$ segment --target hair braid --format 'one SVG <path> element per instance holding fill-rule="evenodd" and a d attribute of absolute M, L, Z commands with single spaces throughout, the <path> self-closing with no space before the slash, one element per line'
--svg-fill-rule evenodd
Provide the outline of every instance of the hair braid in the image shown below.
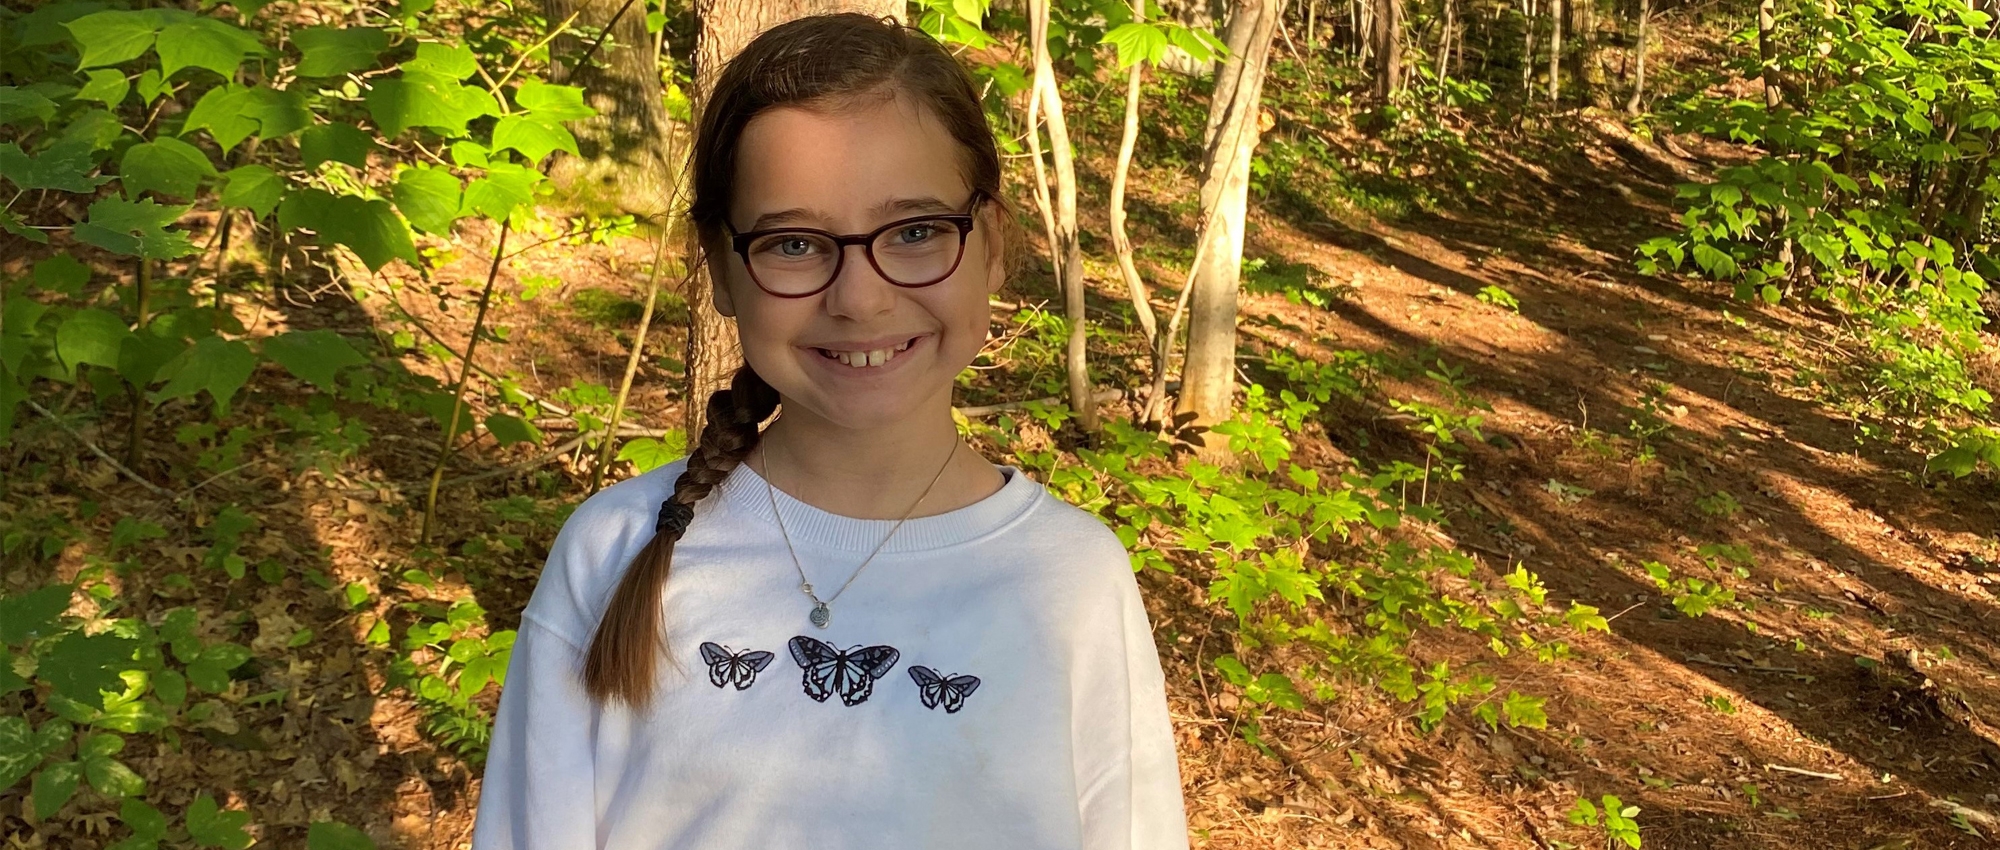
<path fill-rule="evenodd" d="M 617 586 L 587 652 L 583 670 L 586 693 L 599 704 L 619 699 L 635 710 L 646 706 L 652 693 L 657 660 L 664 647 L 659 598 L 671 566 L 674 546 L 684 533 L 694 505 L 724 481 L 760 441 L 759 425 L 774 412 L 780 400 L 776 392 L 746 364 L 738 369 L 729 389 L 715 392 L 709 399 L 705 427 L 669 497 L 662 506 L 660 523 L 654 536 L 636 556 Z"/>

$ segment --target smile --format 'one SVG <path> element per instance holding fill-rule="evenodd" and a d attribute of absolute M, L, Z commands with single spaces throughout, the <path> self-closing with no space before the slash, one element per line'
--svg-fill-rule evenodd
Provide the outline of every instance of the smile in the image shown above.
<path fill-rule="evenodd" d="M 907 350 L 922 337 L 918 336 L 907 339 L 896 345 L 888 347 L 862 351 L 836 350 L 821 348 L 812 349 L 825 358 L 856 369 L 880 367 L 890 362 Z"/>

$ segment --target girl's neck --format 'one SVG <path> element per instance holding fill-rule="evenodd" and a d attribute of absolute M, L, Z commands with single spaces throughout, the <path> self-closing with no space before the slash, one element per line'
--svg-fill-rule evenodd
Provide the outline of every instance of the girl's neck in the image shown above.
<path fill-rule="evenodd" d="M 857 519 L 901 519 L 935 476 L 938 481 L 910 516 L 921 517 L 947 512 L 976 502 L 995 492 L 1004 482 L 997 470 L 968 446 L 958 446 L 959 437 L 947 409 L 942 415 L 911 417 L 909 421 L 886 428 L 859 430 L 840 428 L 807 415 L 782 415 L 764 432 L 752 462 L 771 484 L 798 500 L 831 513 Z"/>

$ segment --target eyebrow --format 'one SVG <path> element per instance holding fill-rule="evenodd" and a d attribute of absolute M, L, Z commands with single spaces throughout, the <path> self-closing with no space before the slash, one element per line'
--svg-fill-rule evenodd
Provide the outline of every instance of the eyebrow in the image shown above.
<path fill-rule="evenodd" d="M 888 199 L 872 208 L 869 212 L 877 216 L 885 217 L 897 213 L 921 214 L 938 212 L 945 213 L 956 213 L 958 209 L 933 196 Z M 772 228 L 811 222 L 823 222 L 834 217 L 824 211 L 801 207 L 795 207 L 761 215 L 741 232 L 750 232 Z"/>

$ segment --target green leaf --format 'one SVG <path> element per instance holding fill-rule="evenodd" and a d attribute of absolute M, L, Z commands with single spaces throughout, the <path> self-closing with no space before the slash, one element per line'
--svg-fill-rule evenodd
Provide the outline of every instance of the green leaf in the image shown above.
<path fill-rule="evenodd" d="M 324 242 L 347 246 L 373 271 L 377 271 L 391 259 L 402 259 L 414 266 L 419 262 L 408 228 L 385 200 L 367 200 L 351 196 L 335 196 L 317 189 L 306 189 L 288 195 L 279 205 L 278 218 L 281 227 L 303 227 L 317 231 Z"/>
<path fill-rule="evenodd" d="M 84 773 L 92 788 L 105 795 L 115 797 L 135 797 L 144 793 L 146 785 L 144 780 L 122 762 L 107 756 L 82 759 Z"/>
<path fill-rule="evenodd" d="M 570 131 L 558 124 L 541 120 L 539 116 L 510 115 L 501 118 L 494 127 L 492 142 L 494 150 L 511 149 L 520 151 L 530 163 L 538 163 L 555 150 L 564 150 L 575 156 L 578 152 L 576 140 Z"/>
<path fill-rule="evenodd" d="M 48 189 L 78 193 L 89 193 L 112 178 L 105 176 L 91 176 L 90 172 L 95 168 L 93 145 L 87 139 L 64 139 L 53 144 L 38 155 L 29 155 L 13 142 L 0 142 L 0 175 L 25 191 Z"/>
<path fill-rule="evenodd" d="M 378 850 L 375 842 L 364 833 L 343 823 L 335 822 L 315 822 L 310 825 L 307 837 L 307 850 Z"/>
<path fill-rule="evenodd" d="M 243 828 L 251 818 L 248 811 L 222 811 L 210 795 L 202 793 L 190 804 L 186 814 L 186 825 L 191 838 L 201 847 L 223 848 L 223 850 L 243 850 L 250 845 L 252 838 Z"/>
<path fill-rule="evenodd" d="M 41 637 L 53 633 L 60 617 L 69 606 L 73 591 L 71 585 L 55 584 L 42 587 L 21 595 L 0 599 L 0 644 L 14 644 L 32 637 Z"/>
<path fill-rule="evenodd" d="M 533 425 L 522 419 L 509 415 L 496 413 L 488 416 L 485 420 L 486 429 L 496 438 L 500 447 L 523 442 L 534 444 L 540 442 L 541 434 Z"/>
<path fill-rule="evenodd" d="M 153 47 L 156 38 L 165 21 L 165 17 L 155 10 L 105 11 L 80 17 L 65 24 L 73 39 L 82 48 L 77 67 L 82 69 L 119 64 L 137 58 Z"/>
<path fill-rule="evenodd" d="M 184 67 L 198 67 L 208 69 L 227 79 L 233 77 L 246 56 L 264 54 L 264 47 L 255 35 L 216 19 L 205 17 L 195 17 L 166 26 L 159 34 L 156 47 L 163 74 L 170 77 Z"/>
<path fill-rule="evenodd" d="M 448 45 L 437 42 L 423 42 L 418 45 L 414 57 L 400 66 L 407 71 L 417 71 L 435 74 L 457 81 L 461 81 L 470 77 L 479 71 L 477 61 L 470 47 L 464 44 Z"/>
<path fill-rule="evenodd" d="M 186 703 L 188 683 L 186 677 L 181 672 L 173 670 L 161 670 L 153 674 L 153 688 L 155 693 L 163 703 L 169 706 L 180 706 Z"/>
<path fill-rule="evenodd" d="M 365 100 L 371 116 L 384 136 L 394 138 L 410 127 L 428 127 L 448 137 L 465 136 L 467 123 L 478 117 L 499 114 L 498 104 L 486 90 L 462 85 L 449 76 L 419 71 L 405 70 L 400 77 L 373 80 Z"/>
<path fill-rule="evenodd" d="M 0 791 L 6 791 L 41 763 L 45 755 L 40 739 L 35 734 L 24 717 L 11 716 L 0 716 Z"/>
<path fill-rule="evenodd" d="M 1102 37 L 1101 43 L 1113 44 L 1117 49 L 1119 68 L 1128 68 L 1139 62 L 1159 62 L 1163 57 L 1168 42 L 1167 35 L 1157 27 L 1146 23 L 1133 22 L 1121 25 L 1109 31 Z"/>
<path fill-rule="evenodd" d="M 165 837 L 168 829 L 168 822 L 165 816 L 152 806 L 137 798 L 127 798 L 122 802 L 118 817 L 120 821 L 133 831 L 133 838 L 156 842 Z"/>
<path fill-rule="evenodd" d="M 55 139 L 56 143 L 72 143 L 86 145 L 92 151 L 109 149 L 127 132 L 115 114 L 106 109 L 95 108 L 81 112 L 63 127 Z"/>
<path fill-rule="evenodd" d="M 35 774 L 32 785 L 32 795 L 37 819 L 46 820 L 54 816 L 73 795 L 82 777 L 82 767 L 77 761 L 65 761 L 49 765 Z"/>
<path fill-rule="evenodd" d="M 45 123 L 55 115 L 56 104 L 46 96 L 36 91 L 10 86 L 0 86 L 0 124 L 14 124 L 25 118 L 29 118 Z"/>
<path fill-rule="evenodd" d="M 117 371 L 127 382 L 142 388 L 153 383 L 164 366 L 173 361 L 188 349 L 188 345 L 177 337 L 159 335 L 151 327 L 147 331 L 136 333 L 126 338 L 119 352 Z"/>
<path fill-rule="evenodd" d="M 130 733 L 146 733 L 158 731 L 169 725 L 169 719 L 160 711 L 155 703 L 145 700 L 135 700 L 106 711 L 92 725 L 101 728 Z"/>
<path fill-rule="evenodd" d="M 126 152 L 120 166 L 122 187 L 127 198 L 137 198 L 141 192 L 147 191 L 187 199 L 195 197 L 202 178 L 216 176 L 216 172 L 204 152 L 173 137 L 160 137 L 154 141 L 132 145 Z"/>
<path fill-rule="evenodd" d="M 87 222 L 75 226 L 73 233 L 79 240 L 118 254 L 156 259 L 173 259 L 199 251 L 184 232 L 165 230 L 188 210 L 187 206 L 163 207 L 151 200 L 127 201 L 116 198 L 102 198 L 91 205 Z"/>
<path fill-rule="evenodd" d="M 273 211 L 281 200 L 284 192 L 285 182 L 276 172 L 266 166 L 254 163 L 233 169 L 223 174 L 224 185 L 220 195 L 220 201 L 223 206 L 249 209 L 257 219 L 263 219 Z"/>
<path fill-rule="evenodd" d="M 554 122 L 579 120 L 595 116 L 598 111 L 584 102 L 584 89 L 574 86 L 548 84 L 532 78 L 524 81 L 514 95 L 515 103 L 541 120 Z"/>
<path fill-rule="evenodd" d="M 532 203 L 535 191 L 544 178 L 535 170 L 508 163 L 492 163 L 486 176 L 472 182 L 466 189 L 461 214 L 474 213 L 502 222 L 517 208 Z"/>
<path fill-rule="evenodd" d="M 392 192 L 396 206 L 415 228 L 428 234 L 448 236 L 460 210 L 461 190 L 459 179 L 446 170 L 417 166 L 400 171 Z"/>
<path fill-rule="evenodd" d="M 263 354 L 303 380 L 329 391 L 336 389 L 335 378 L 339 369 L 365 364 L 367 360 L 343 337 L 330 329 L 319 329 L 308 331 L 293 331 L 268 338 L 264 341 Z"/>
<path fill-rule="evenodd" d="M 1213 663 L 1218 670 L 1222 672 L 1226 680 L 1240 687 L 1247 686 L 1252 682 L 1253 678 L 1248 670 L 1239 660 L 1232 656 L 1220 656 Z"/>
<path fill-rule="evenodd" d="M 0 645 L 0 696 L 17 691 L 27 689 L 32 685 L 14 670 L 14 655 L 4 645 Z"/>
<path fill-rule="evenodd" d="M 67 369 L 74 370 L 80 363 L 114 368 L 119 364 L 119 350 L 127 337 L 132 335 L 124 320 L 116 315 L 100 309 L 86 308 L 72 313 L 58 328 L 56 334 L 56 351 Z"/>
<path fill-rule="evenodd" d="M 1572 602 L 1571 607 L 1565 615 L 1565 621 L 1573 628 L 1580 632 L 1587 632 L 1592 630 L 1609 632 L 1607 619 L 1600 614 L 1600 609 L 1593 606 Z"/>
<path fill-rule="evenodd" d="M 388 35 L 383 29 L 364 27 L 328 27 L 320 26 L 297 30 L 292 35 L 292 40 L 302 53 L 302 58 L 293 72 L 302 77 L 319 77 L 338 76 L 374 67 L 380 53 L 388 47 Z"/>
<path fill-rule="evenodd" d="M 644 474 L 672 462 L 685 454 L 685 437 L 678 432 L 669 434 L 666 440 L 643 437 L 628 440 L 620 449 L 617 460 L 632 462 L 637 473 Z"/>
<path fill-rule="evenodd" d="M 247 381 L 257 363 L 256 356 L 244 342 L 212 336 L 202 338 L 173 362 L 166 365 L 162 371 L 168 383 L 149 396 L 154 403 L 192 396 L 205 391 L 212 397 L 218 417 L 227 415 L 229 402 L 233 396 Z"/>
<path fill-rule="evenodd" d="M 68 254 L 58 254 L 35 263 L 32 274 L 32 281 L 36 287 L 48 292 L 69 295 L 77 295 L 90 278 L 90 268 Z"/>
<path fill-rule="evenodd" d="M 96 733 L 89 736 L 78 749 L 78 758 L 115 755 L 125 749 L 125 741 L 121 736 L 107 733 Z"/>
<path fill-rule="evenodd" d="M 352 125 L 335 123 L 312 126 L 302 133 L 299 140 L 301 158 L 306 168 L 311 170 L 328 161 L 339 162 L 359 168 L 366 168 L 368 155 L 376 148 L 371 134 Z"/>
<path fill-rule="evenodd" d="M 206 91 L 186 116 L 180 131 L 182 136 L 206 128 L 225 153 L 259 131 L 260 125 L 250 113 L 248 87 L 226 84 Z"/>
<path fill-rule="evenodd" d="M 58 692 L 72 699 L 94 705 L 101 702 L 100 690 L 119 692 L 125 688 L 119 672 L 134 665 L 132 658 L 138 641 L 112 634 L 86 635 L 81 632 L 71 632 L 63 637 L 47 652 L 37 670 L 37 677 L 49 683 Z"/>
<path fill-rule="evenodd" d="M 1509 726 L 1541 729 L 1546 728 L 1548 720 L 1544 711 L 1545 698 L 1525 695 L 1515 692 L 1509 692 L 1501 705 Z"/>
<path fill-rule="evenodd" d="M 76 100 L 95 100 L 106 106 L 117 106 L 123 102 L 127 94 L 132 94 L 132 80 L 127 80 L 122 71 L 99 68 L 83 75 L 88 79 L 76 94 Z"/>

